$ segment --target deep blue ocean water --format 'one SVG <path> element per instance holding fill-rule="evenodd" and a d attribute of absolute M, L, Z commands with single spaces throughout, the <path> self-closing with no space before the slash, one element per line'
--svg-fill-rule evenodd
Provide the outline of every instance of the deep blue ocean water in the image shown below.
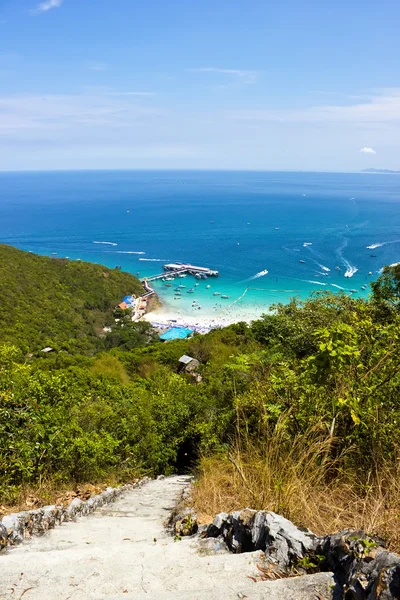
<path fill-rule="evenodd" d="M 195 295 L 207 309 L 223 301 L 213 296 L 215 290 L 229 296 L 229 304 L 248 290 L 239 305 L 243 307 L 262 307 L 295 295 L 304 297 L 317 290 L 357 289 L 359 294 L 367 294 L 360 288 L 376 277 L 384 265 L 400 261 L 400 176 L 392 175 L 280 172 L 181 172 L 129 171 L 93 172 L 0 173 L 0 241 L 39 254 L 98 262 L 111 267 L 121 265 L 124 270 L 143 276 L 159 273 L 164 262 L 175 261 L 189 262 L 219 270 L 220 279 L 199 283 Z M 156 288 L 168 307 L 175 307 L 173 289 L 159 283 Z M 192 296 L 183 297 L 181 310 L 190 310 Z M 267 269 L 268 275 L 254 277 Z M 370 250 L 366 246 L 380 244 Z"/>

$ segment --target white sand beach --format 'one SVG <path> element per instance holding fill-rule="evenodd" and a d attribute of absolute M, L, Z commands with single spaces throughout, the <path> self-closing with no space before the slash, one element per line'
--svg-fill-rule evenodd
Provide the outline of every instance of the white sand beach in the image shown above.
<path fill-rule="evenodd" d="M 196 311 L 191 315 L 179 310 L 173 311 L 167 308 L 162 307 L 146 313 L 143 318 L 149 322 L 167 326 L 173 324 L 191 327 L 212 329 L 218 327 L 224 327 L 228 325 L 242 321 L 249 323 L 254 320 L 260 317 L 262 313 L 266 312 L 265 307 L 263 310 L 247 307 L 246 308 L 240 307 L 234 310 L 219 311 L 221 313 L 211 313 L 207 311 Z"/>

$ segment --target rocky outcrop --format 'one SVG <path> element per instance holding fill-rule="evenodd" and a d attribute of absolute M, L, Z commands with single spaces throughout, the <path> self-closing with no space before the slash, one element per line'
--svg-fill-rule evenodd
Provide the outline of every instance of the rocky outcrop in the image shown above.
<path fill-rule="evenodd" d="M 145 480 L 131 484 L 127 484 L 117 488 L 108 487 L 105 491 L 84 501 L 79 498 L 75 498 L 66 506 L 49 505 L 38 509 L 14 513 L 4 516 L 0 524 L 0 552 L 9 545 L 11 546 L 22 542 L 26 539 L 36 535 L 40 535 L 62 523 L 68 521 L 73 521 L 79 516 L 83 516 L 93 512 L 98 508 L 115 500 L 125 492 L 129 491 L 136 487 L 140 486 Z"/>
<path fill-rule="evenodd" d="M 321 564 L 321 569 L 334 571 L 339 588 L 344 590 L 344 599 L 349 600 L 385 600 L 400 599 L 400 556 L 390 553 L 385 549 L 383 540 L 377 537 L 368 536 L 362 532 L 347 530 L 323 538 L 317 550 L 324 558 Z"/>
<path fill-rule="evenodd" d="M 316 551 L 320 538 L 308 530 L 300 529 L 287 519 L 273 512 L 246 509 L 228 514 L 222 513 L 217 516 L 207 530 L 207 537 L 217 537 L 222 536 L 231 551 L 235 553 L 247 552 L 257 550 L 262 550 L 275 562 L 284 569 L 289 569 Z"/>
<path fill-rule="evenodd" d="M 335 578 L 336 586 L 334 598 L 346 600 L 400 600 L 400 556 L 390 553 L 385 549 L 383 540 L 377 537 L 371 537 L 362 532 L 346 530 L 329 536 L 318 536 L 306 529 L 298 528 L 290 521 L 273 512 L 246 509 L 228 514 L 224 513 L 218 514 L 206 531 L 206 537 L 223 539 L 230 550 L 235 553 L 263 550 L 270 570 L 286 576 L 323 571 L 333 571 Z"/>

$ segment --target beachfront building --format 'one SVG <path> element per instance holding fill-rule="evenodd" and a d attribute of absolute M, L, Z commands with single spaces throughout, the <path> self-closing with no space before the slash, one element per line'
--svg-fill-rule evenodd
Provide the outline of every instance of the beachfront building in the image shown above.
<path fill-rule="evenodd" d="M 198 360 L 187 355 L 184 355 L 180 357 L 179 362 L 180 363 L 178 371 L 179 372 L 185 371 L 186 372 L 191 373 L 196 370 L 200 363 Z"/>

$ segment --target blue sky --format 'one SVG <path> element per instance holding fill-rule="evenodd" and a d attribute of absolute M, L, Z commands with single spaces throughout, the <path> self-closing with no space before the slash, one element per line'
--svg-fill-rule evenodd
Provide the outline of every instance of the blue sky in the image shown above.
<path fill-rule="evenodd" d="M 368 167 L 400 169 L 400 37 L 398 33 L 400 6 L 397 0 L 338 0 L 329 3 L 318 0 L 283 0 L 274 3 L 263 0 L 0 0 L 0 170 L 17 169 L 131 168 L 175 168 L 357 170 Z"/>

